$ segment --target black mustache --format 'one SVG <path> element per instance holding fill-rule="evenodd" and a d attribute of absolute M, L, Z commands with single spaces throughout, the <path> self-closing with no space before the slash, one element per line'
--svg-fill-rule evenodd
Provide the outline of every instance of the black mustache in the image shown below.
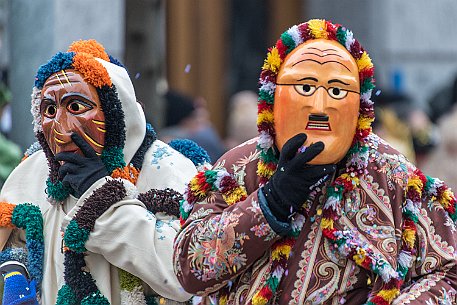
<path fill-rule="evenodd" d="M 329 120 L 329 119 L 328 115 L 320 115 L 310 114 L 309 117 L 309 121 L 315 121 L 324 122 L 328 122 Z"/>

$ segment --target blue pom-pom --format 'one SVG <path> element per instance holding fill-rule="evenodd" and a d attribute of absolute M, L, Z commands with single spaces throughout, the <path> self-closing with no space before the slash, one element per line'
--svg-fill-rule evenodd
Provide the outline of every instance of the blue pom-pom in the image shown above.
<path fill-rule="evenodd" d="M 188 139 L 176 139 L 169 142 L 170 146 L 188 158 L 197 166 L 202 165 L 205 163 L 211 163 L 210 158 L 207 152 L 203 148 L 193 141 Z"/>
<path fill-rule="evenodd" d="M 43 275 L 43 268 L 44 248 L 44 244 L 42 241 L 30 240 L 26 244 L 29 255 L 28 256 L 28 270 L 32 278 L 36 280 L 39 283 L 41 283 Z"/>
<path fill-rule="evenodd" d="M 125 69 L 126 69 L 124 65 L 118 60 L 112 56 L 110 55 L 108 55 L 111 63 L 121 67 Z"/>
<path fill-rule="evenodd" d="M 41 89 L 48 78 L 53 74 L 59 71 L 71 68 L 73 63 L 74 52 L 70 52 L 66 53 L 60 52 L 55 55 L 45 64 L 41 66 L 38 70 L 35 80 L 35 87 Z"/>

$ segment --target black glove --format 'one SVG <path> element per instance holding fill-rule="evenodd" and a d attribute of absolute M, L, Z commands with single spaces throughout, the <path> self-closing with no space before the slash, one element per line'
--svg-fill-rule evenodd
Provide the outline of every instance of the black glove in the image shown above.
<path fill-rule="evenodd" d="M 312 165 L 306 164 L 324 150 L 324 144 L 320 142 L 315 143 L 306 148 L 302 153 L 298 151 L 307 138 L 306 134 L 302 133 L 296 135 L 287 141 L 283 147 L 281 152 L 277 170 L 265 185 L 263 191 L 272 214 L 280 221 L 287 222 L 289 217 L 295 212 L 300 211 L 301 207 L 308 197 L 313 188 L 322 183 L 330 177 L 336 169 L 336 165 L 331 164 L 327 165 Z"/>
<path fill-rule="evenodd" d="M 74 133 L 70 136 L 73 141 L 81 150 L 84 155 L 84 157 L 75 153 L 65 152 L 60 153 L 55 156 L 55 160 L 66 162 L 59 168 L 59 175 L 64 186 L 69 187 L 75 192 L 72 194 L 79 198 L 92 184 L 101 178 L 109 174 L 103 162 L 97 155 L 93 148 L 89 144 L 83 140 L 79 134 Z"/>

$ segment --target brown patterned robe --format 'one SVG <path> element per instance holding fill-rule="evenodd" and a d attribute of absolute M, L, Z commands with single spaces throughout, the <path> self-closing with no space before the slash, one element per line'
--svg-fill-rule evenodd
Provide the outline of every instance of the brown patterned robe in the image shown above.
<path fill-rule="evenodd" d="M 256 174 L 259 152 L 256 148 L 256 138 L 229 151 L 215 164 L 215 168 L 224 167 L 245 187 L 249 195 L 247 199 L 228 207 L 219 194 L 211 194 L 207 200 L 195 205 L 187 221 L 175 242 L 175 272 L 186 291 L 203 297 L 203 304 L 218 304 L 218 298 L 213 293 L 225 285 L 230 287 L 228 304 L 244 304 L 251 299 L 259 285 L 261 278 L 268 275 L 268 261 L 272 244 L 280 238 L 270 227 L 259 206 L 257 193 L 259 178 Z M 320 227 L 321 208 L 326 199 L 324 189 L 310 202 L 307 219 L 288 262 L 287 270 L 278 288 L 279 293 L 272 303 L 289 305 L 302 304 L 362 304 L 366 302 L 369 294 L 379 291 L 383 279 L 357 265 L 352 260 L 341 257 L 322 234 Z M 361 179 L 360 186 L 346 198 L 343 209 L 345 213 L 340 219 L 340 224 L 357 231 L 376 253 L 381 254 L 395 269 L 401 244 L 402 209 L 408 177 L 416 167 L 378 137 L 373 134 L 370 138 L 370 148 L 368 174 Z M 394 300 L 394 304 L 456 304 L 455 298 L 457 286 L 456 226 L 441 206 L 433 202 L 424 202 L 420 211 L 416 243 L 417 252 L 399 297 Z"/>

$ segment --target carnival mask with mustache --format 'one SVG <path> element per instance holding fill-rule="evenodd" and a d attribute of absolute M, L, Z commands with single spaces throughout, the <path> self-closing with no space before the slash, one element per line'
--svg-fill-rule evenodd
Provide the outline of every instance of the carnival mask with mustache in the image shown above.
<path fill-rule="evenodd" d="M 347 50 L 337 42 L 323 39 L 317 39 L 306 42 L 292 51 L 285 59 L 279 71 L 276 82 L 274 111 L 275 139 L 276 146 L 281 150 L 284 144 L 297 133 L 307 133 L 306 147 L 315 142 L 322 141 L 325 145 L 325 149 L 309 163 L 314 164 L 334 164 L 343 159 L 351 146 L 356 129 L 359 114 L 360 96 L 360 89 L 358 69 L 356 62 Z"/>

